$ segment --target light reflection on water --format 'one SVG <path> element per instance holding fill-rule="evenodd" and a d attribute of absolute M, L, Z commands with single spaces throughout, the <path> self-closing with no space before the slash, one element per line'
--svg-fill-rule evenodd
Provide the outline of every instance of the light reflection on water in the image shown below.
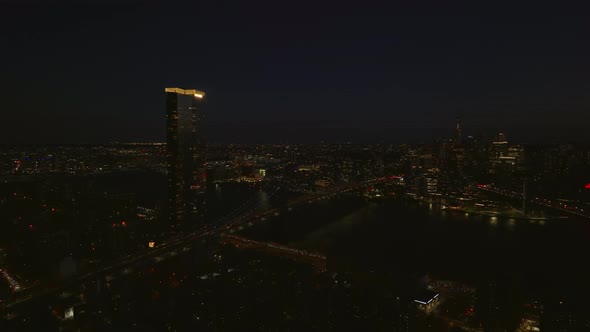
<path fill-rule="evenodd" d="M 513 230 L 514 230 L 515 224 L 516 224 L 516 220 L 512 218 L 511 218 L 507 220 L 507 223 L 508 229 Z"/>
<path fill-rule="evenodd" d="M 335 240 L 344 234 L 348 233 L 354 226 L 361 223 L 367 219 L 367 217 L 371 215 L 371 210 L 375 210 L 375 206 L 367 206 L 358 209 L 326 225 L 307 234 L 303 240 L 292 243 L 290 244 L 302 248 L 307 248 L 317 250 L 323 250 L 332 245 Z"/>
<path fill-rule="evenodd" d="M 579 227 L 572 227 L 574 221 L 550 221 L 521 219 L 441 210 L 435 203 L 431 209 L 429 203 L 419 203 L 398 199 L 384 199 L 375 203 L 349 197 L 294 208 L 291 212 L 269 220 L 265 228 L 253 229 L 248 235 L 298 248 L 322 252 L 328 256 L 328 261 L 344 262 L 362 268 L 368 266 L 385 271 L 413 271 L 420 273 L 444 274 L 450 278 L 473 279 L 485 278 L 508 270 L 516 274 L 527 275 L 538 272 L 530 266 L 558 266 L 573 273 L 576 269 L 575 263 L 564 265 L 564 257 L 573 262 L 582 262 L 585 258 L 584 253 L 590 251 L 590 223 L 578 223 Z M 557 245 L 546 246 L 546 242 Z"/>
<path fill-rule="evenodd" d="M 465 234 L 459 237 L 476 239 L 480 235 L 474 234 L 486 229 L 484 238 L 493 239 L 506 235 L 500 230 L 505 230 L 511 233 L 520 228 L 540 227 L 545 225 L 545 221 L 519 220 L 494 216 L 484 216 L 479 214 L 461 213 L 456 213 L 443 210 L 430 203 L 425 204 L 403 201 L 385 200 L 379 203 L 369 202 L 361 208 L 342 216 L 336 216 L 328 221 L 318 222 L 319 227 L 306 234 L 304 238 L 288 241 L 291 245 L 309 248 L 324 248 L 338 241 L 338 238 L 346 238 L 354 235 L 355 230 L 370 225 L 370 227 L 389 227 L 395 225 L 395 233 L 402 234 L 413 224 L 424 224 L 424 231 L 433 231 L 429 228 L 440 228 L 441 237 L 445 237 L 448 232 L 457 232 Z M 323 208 L 338 208 L 338 203 L 329 202 Z M 375 230 L 375 232 L 386 232 L 391 230 Z M 434 226 L 441 223 L 447 226 Z M 410 238 L 416 235 L 408 234 Z M 313 219 L 313 213 L 309 216 Z"/>
<path fill-rule="evenodd" d="M 497 226 L 498 222 L 498 218 L 494 216 L 493 216 L 489 218 L 490 224 L 490 225 L 495 226 Z"/>

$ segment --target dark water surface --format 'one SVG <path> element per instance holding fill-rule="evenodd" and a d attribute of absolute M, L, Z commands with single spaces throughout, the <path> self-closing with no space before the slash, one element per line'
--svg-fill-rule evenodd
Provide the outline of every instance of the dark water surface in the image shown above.
<path fill-rule="evenodd" d="M 283 213 L 244 231 L 243 235 L 260 240 L 277 242 L 291 246 L 326 253 L 330 264 L 347 265 L 360 269 L 431 275 L 474 283 L 501 277 L 513 280 L 517 288 L 533 294 L 548 293 L 557 296 L 567 294 L 579 297 L 590 296 L 590 222 L 585 220 L 567 219 L 547 221 L 535 221 L 498 218 L 443 211 L 429 204 L 397 199 L 388 199 L 368 202 L 361 197 L 350 196 L 305 205 Z M 246 207 L 262 209 L 281 205 L 287 198 L 285 193 L 277 193 L 259 184 L 232 184 L 208 185 L 207 220 L 215 220 Z M 110 185 L 122 190 L 137 191 L 140 201 L 152 202 L 165 198 L 166 186 L 165 176 L 148 173 L 115 177 Z"/>
<path fill-rule="evenodd" d="M 392 271 L 402 271 L 406 273 L 427 274 L 474 283 L 499 277 L 509 277 L 524 291 L 563 294 L 567 293 L 578 294 L 588 293 L 590 276 L 588 265 L 588 255 L 590 251 L 590 223 L 583 220 L 566 219 L 549 221 L 535 221 L 479 216 L 443 211 L 424 203 L 394 199 L 387 199 L 376 202 L 367 202 L 361 197 L 347 197 L 332 201 L 313 204 L 288 212 L 249 231 L 247 235 L 263 240 L 274 241 L 292 246 L 327 253 L 329 261 L 355 266 L 361 269 Z"/>

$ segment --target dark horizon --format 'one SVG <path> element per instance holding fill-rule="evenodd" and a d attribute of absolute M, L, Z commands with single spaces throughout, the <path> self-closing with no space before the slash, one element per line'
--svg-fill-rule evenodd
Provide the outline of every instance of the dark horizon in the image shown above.
<path fill-rule="evenodd" d="M 528 8 L 492 9 L 485 6 L 413 5 L 354 6 L 322 4 L 306 5 L 241 4 L 219 3 L 165 4 L 155 1 L 135 1 L 74 4 L 63 0 L 44 5 L 34 1 L 18 5 L 8 0 L 0 4 L 4 64 L 1 95 L 4 120 L 0 129 L 0 141 L 8 143 L 52 143 L 126 141 L 161 141 L 164 137 L 164 87 L 173 86 L 200 89 L 208 94 L 206 126 L 212 142 L 285 142 L 354 141 L 429 142 L 441 129 L 452 128 L 455 116 L 463 116 L 466 134 L 476 134 L 479 129 L 504 131 L 517 142 L 585 141 L 590 138 L 582 124 L 588 122 L 588 59 L 590 51 L 584 11 L 536 6 L 534 16 Z"/>
<path fill-rule="evenodd" d="M 0 331 L 437 331 L 590 331 L 590 268 L 585 264 L 590 247 L 590 37 L 590 12 L 586 8 L 473 2 L 469 6 L 444 3 L 287 2 L 119 0 L 0 0 L 0 111 Z"/>
<path fill-rule="evenodd" d="M 259 126 L 239 128 L 250 133 L 228 135 L 224 133 L 220 134 L 220 128 L 205 128 L 208 144 L 318 144 L 430 144 L 445 139 L 453 138 L 451 128 L 382 128 L 378 130 L 374 129 L 342 128 L 295 128 Z M 510 143 L 528 145 L 544 145 L 563 144 L 588 145 L 590 140 L 590 132 L 586 132 L 583 128 L 574 130 L 570 129 L 550 130 L 545 131 L 542 135 L 536 136 L 517 128 L 509 128 L 505 130 L 492 128 L 464 130 L 464 137 L 484 138 L 488 141 L 492 141 L 496 134 L 501 132 L 506 134 Z M 65 139 L 58 139 L 50 141 L 25 141 L 15 142 L 5 141 L 0 145 L 17 146 L 58 145 L 97 145 L 143 143 L 167 143 L 164 137 L 140 139 L 130 135 L 122 136 L 118 139 L 91 139 L 74 141 Z M 301 132 L 307 133 L 302 138 Z"/>

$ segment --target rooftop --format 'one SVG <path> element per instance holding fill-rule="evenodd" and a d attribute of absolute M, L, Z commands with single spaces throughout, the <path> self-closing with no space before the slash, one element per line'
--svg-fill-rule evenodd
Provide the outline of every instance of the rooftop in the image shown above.
<path fill-rule="evenodd" d="M 165 92 L 169 92 L 174 93 L 186 95 L 193 95 L 198 98 L 203 98 L 206 94 L 202 91 L 197 90 L 193 89 L 185 89 L 173 87 L 168 87 L 170 88 L 165 88 Z"/>
<path fill-rule="evenodd" d="M 429 304 L 439 296 L 439 294 L 433 291 L 424 289 L 426 290 L 424 290 L 420 291 L 416 296 L 415 295 L 414 302 L 425 305 Z"/>

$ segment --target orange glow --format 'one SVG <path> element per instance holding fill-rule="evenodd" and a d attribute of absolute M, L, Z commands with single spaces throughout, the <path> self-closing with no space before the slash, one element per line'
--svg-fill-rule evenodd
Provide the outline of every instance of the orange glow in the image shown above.
<path fill-rule="evenodd" d="M 175 93 L 185 95 L 192 95 L 198 98 L 203 98 L 205 94 L 203 91 L 201 91 L 193 89 L 170 88 L 165 88 L 165 92 Z"/>

